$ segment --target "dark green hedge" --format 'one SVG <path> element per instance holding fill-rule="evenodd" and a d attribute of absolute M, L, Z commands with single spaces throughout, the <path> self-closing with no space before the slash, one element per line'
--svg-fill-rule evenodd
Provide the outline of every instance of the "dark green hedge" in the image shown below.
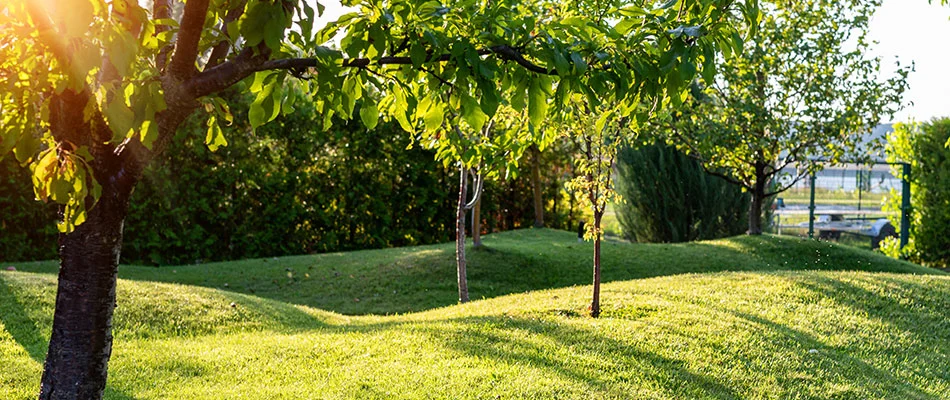
<path fill-rule="evenodd" d="M 625 148 L 619 152 L 617 164 L 617 190 L 625 202 L 615 206 L 625 237 L 629 240 L 640 242 L 682 242 L 732 236 L 744 233 L 748 226 L 748 212 L 751 196 L 741 191 L 740 187 L 705 172 L 700 163 L 669 146 L 658 143 L 637 148 Z"/>

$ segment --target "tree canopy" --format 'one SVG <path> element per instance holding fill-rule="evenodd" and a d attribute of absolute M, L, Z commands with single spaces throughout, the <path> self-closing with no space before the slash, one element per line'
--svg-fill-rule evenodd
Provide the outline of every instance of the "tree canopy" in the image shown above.
<path fill-rule="evenodd" d="M 721 175 L 753 193 L 752 209 L 750 213 L 750 233 L 761 232 L 760 216 L 763 199 L 786 190 L 809 173 L 821 168 L 824 164 L 808 162 L 817 159 L 833 163 L 867 157 L 856 151 L 864 135 L 903 106 L 902 95 L 907 88 L 906 78 L 911 69 L 899 65 L 892 76 L 882 76 L 880 59 L 866 56 L 872 44 L 866 37 L 871 16 L 881 3 L 877 0 L 819 1 L 803 2 L 779 0 L 768 2 L 755 34 L 743 44 L 734 57 L 727 57 L 717 70 L 707 69 L 702 82 L 696 81 L 692 99 L 684 106 L 675 111 L 665 128 L 673 141 Z M 786 167 L 798 167 L 794 174 L 782 175 Z"/>

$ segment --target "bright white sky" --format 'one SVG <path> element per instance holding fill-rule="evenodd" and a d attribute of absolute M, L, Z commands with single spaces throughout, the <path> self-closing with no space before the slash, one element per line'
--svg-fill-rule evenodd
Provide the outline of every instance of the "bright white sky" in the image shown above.
<path fill-rule="evenodd" d="M 950 7 L 927 4 L 927 0 L 885 0 L 872 21 L 870 31 L 871 39 L 880 42 L 875 48 L 875 55 L 881 56 L 884 71 L 892 70 L 896 55 L 903 66 L 915 61 L 915 72 L 911 73 L 908 79 L 910 87 L 905 96 L 906 101 L 915 103 L 896 115 L 895 121 L 905 121 L 911 118 L 921 121 L 926 121 L 934 117 L 950 116 L 950 41 Z"/>
<path fill-rule="evenodd" d="M 905 96 L 907 107 L 895 116 L 895 122 L 906 121 L 912 118 L 918 121 L 926 121 L 938 116 L 950 116 L 950 7 L 931 4 L 926 0 L 884 0 L 882 6 L 875 15 L 870 26 L 870 38 L 880 43 L 874 47 L 872 56 L 880 56 L 882 60 L 882 70 L 887 73 L 894 69 L 895 55 L 904 66 L 914 61 L 916 70 L 908 78 L 910 86 Z M 322 21 L 334 20 L 345 11 L 338 0 L 323 0 L 322 4 L 327 5 Z"/>

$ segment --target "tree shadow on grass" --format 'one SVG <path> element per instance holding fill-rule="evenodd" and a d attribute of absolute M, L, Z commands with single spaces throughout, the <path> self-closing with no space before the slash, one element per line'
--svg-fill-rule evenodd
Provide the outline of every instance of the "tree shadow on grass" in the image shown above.
<path fill-rule="evenodd" d="M 819 350 L 814 354 L 802 354 L 803 356 L 816 358 L 814 362 L 820 366 L 814 372 L 821 373 L 821 377 L 813 377 L 831 384 L 828 380 L 858 385 L 860 389 L 873 392 L 847 394 L 839 391 L 841 396 L 862 398 L 938 399 L 936 395 L 929 393 L 886 370 L 880 368 L 852 355 L 850 349 L 827 349 L 827 345 L 813 336 L 780 323 L 751 314 L 734 311 L 729 312 L 734 315 L 761 327 L 765 331 L 782 338 L 793 341 L 801 345 L 800 349 Z M 797 383 L 790 370 L 777 378 L 785 388 Z M 777 357 L 790 356 L 778 354 Z M 930 365 L 939 365 L 938 361 Z M 796 371 L 803 374 L 808 371 Z M 795 348 L 793 345 L 785 348 Z"/>
<path fill-rule="evenodd" d="M 19 300 L 12 286 L 8 282 L 4 272 L 0 272 L 0 314 L 0 319 L 7 331 L 13 338 L 29 355 L 34 361 L 40 364 L 44 364 L 48 347 L 48 334 L 44 334 L 36 322 L 29 315 L 25 307 Z M 134 400 L 135 398 L 119 389 L 107 384 L 104 395 L 106 399 Z M 38 381 L 40 376 L 35 377 Z"/>
<path fill-rule="evenodd" d="M 734 388 L 716 377 L 704 374 L 691 368 L 687 361 L 666 357 L 650 350 L 641 344 L 611 338 L 596 330 L 579 327 L 565 321 L 504 317 L 461 317 L 434 321 L 411 329 L 424 331 L 431 340 L 444 346 L 448 351 L 475 359 L 490 359 L 493 364 L 506 364 L 543 370 L 544 375 L 560 377 L 584 389 L 578 393 L 593 398 L 632 398 L 630 391 L 641 389 L 654 395 L 658 389 L 671 398 L 739 399 L 743 396 Z M 343 327 L 347 332 L 362 331 L 370 332 L 381 329 L 397 329 L 403 322 L 387 322 L 379 324 Z M 529 397 L 549 397 L 554 393 L 522 394 Z M 512 393 L 503 393 L 501 397 L 511 397 Z"/>

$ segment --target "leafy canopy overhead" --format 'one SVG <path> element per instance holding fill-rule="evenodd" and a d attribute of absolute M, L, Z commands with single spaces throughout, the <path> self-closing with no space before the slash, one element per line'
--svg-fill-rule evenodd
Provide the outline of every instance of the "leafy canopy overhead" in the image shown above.
<path fill-rule="evenodd" d="M 687 85 L 699 72 L 709 76 L 720 48 L 738 53 L 744 41 L 736 20 L 758 21 L 758 6 L 754 0 L 575 1 L 477 1 L 369 0 L 344 2 L 357 9 L 315 31 L 314 26 L 324 6 L 289 0 L 187 0 L 183 5 L 163 0 L 155 0 L 150 10 L 130 0 L 6 0 L 0 6 L 0 156 L 13 151 L 18 161 L 33 168 L 36 197 L 68 205 L 63 231 L 81 223 L 104 178 L 97 173 L 102 157 L 114 158 L 134 172 L 165 149 L 182 119 L 174 117 L 200 109 L 208 113 L 206 142 L 212 150 L 227 143 L 219 124 L 233 121 L 227 105 L 216 93 L 238 84 L 255 95 L 248 119 L 255 128 L 293 110 L 296 101 L 314 102 L 327 128 L 336 116 L 361 119 L 370 130 L 382 119 L 394 119 L 406 131 L 438 132 L 450 129 L 446 120 L 455 114 L 472 129 L 479 132 L 503 104 L 526 114 L 531 127 L 539 132 L 549 114 L 555 113 L 576 93 L 592 105 L 622 103 L 635 120 L 646 121 L 659 107 L 683 102 Z M 51 119 L 51 99 L 72 96 L 86 102 L 83 113 L 62 121 Z M 107 128 L 108 135 L 72 140 L 54 135 L 58 122 Z M 302 78 L 305 91 L 286 90 L 286 80 Z"/>

